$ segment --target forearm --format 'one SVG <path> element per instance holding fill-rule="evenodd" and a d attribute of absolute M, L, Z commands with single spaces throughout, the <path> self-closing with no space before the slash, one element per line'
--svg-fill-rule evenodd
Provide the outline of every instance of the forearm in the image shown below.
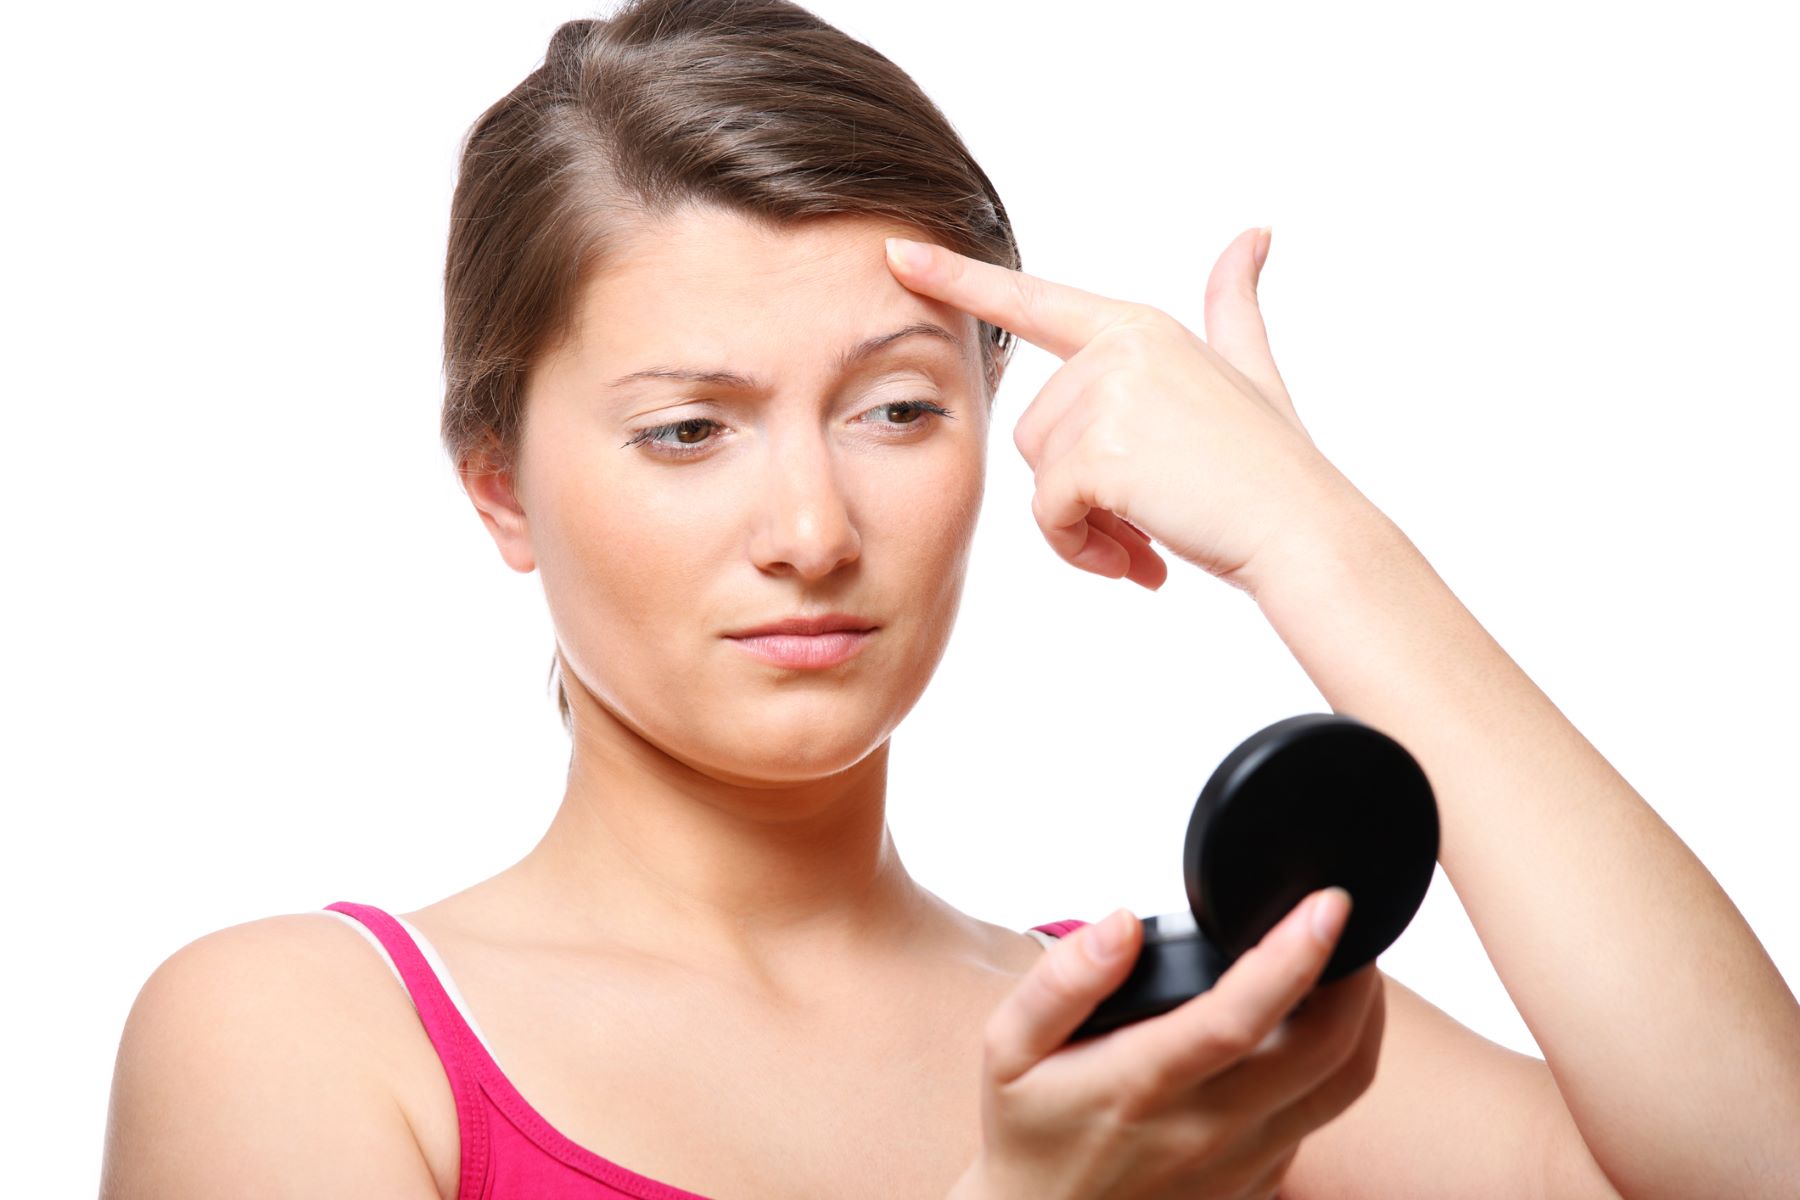
<path fill-rule="evenodd" d="M 1800 1183 L 1800 1007 L 1740 913 L 1699 860 L 1482 628 L 1400 530 L 1358 495 L 1333 511 L 1332 526 L 1294 543 L 1252 590 L 1257 603 L 1334 711 L 1360 719 L 1397 739 L 1420 761 L 1438 798 L 1442 830 L 1440 860 L 1500 977 L 1539 1046 L 1577 1125 L 1596 1160 L 1626 1197 L 1785 1194 L 1774 1182 Z"/>

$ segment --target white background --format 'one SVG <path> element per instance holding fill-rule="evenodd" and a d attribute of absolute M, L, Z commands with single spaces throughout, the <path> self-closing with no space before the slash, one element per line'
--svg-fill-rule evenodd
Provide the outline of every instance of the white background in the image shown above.
<path fill-rule="evenodd" d="M 15 23 L 4 50 L 11 183 L 5 191 L 9 511 L 4 662 L 9 1106 L 55 1179 L 10 1178 L 20 1195 L 92 1194 L 101 1139 L 116 1040 L 139 985 L 177 947 L 220 927 L 351 898 L 406 912 L 490 876 L 530 849 L 559 802 L 568 746 L 544 683 L 553 641 L 538 581 L 505 568 L 438 449 L 440 274 L 458 140 L 476 115 L 536 65 L 555 25 L 593 10 L 547 2 L 352 4 L 103 4 Z M 812 9 L 895 59 L 941 105 L 1001 190 L 1031 273 L 1163 307 L 1200 331 L 1202 286 L 1216 255 L 1245 227 L 1274 226 L 1261 296 L 1275 354 L 1303 419 L 1327 455 L 1411 536 L 1464 603 L 1718 877 L 1790 982 L 1800 979 L 1800 914 L 1790 892 L 1795 838 L 1795 340 L 1800 311 L 1794 38 L 1773 4 L 1661 10 L 1627 5 L 1205 5 L 820 1 Z M 937 679 L 895 738 L 889 817 L 911 873 L 957 907 L 1008 926 L 1180 907 L 1179 845 L 1194 796 L 1217 761 L 1250 732 L 1325 703 L 1247 598 L 1178 560 L 1159 594 L 1073 570 L 1047 548 L 1030 517 L 1031 478 L 1009 432 L 1057 360 L 1023 345 L 998 400 L 988 497 L 958 630 Z M 1420 914 L 1381 965 L 1479 1033 L 1537 1053 L 1441 870 Z"/>

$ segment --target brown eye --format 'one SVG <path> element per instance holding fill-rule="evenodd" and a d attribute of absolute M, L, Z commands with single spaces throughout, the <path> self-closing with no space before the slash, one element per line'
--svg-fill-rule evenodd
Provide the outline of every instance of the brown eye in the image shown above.
<path fill-rule="evenodd" d="M 626 446 L 643 446 L 652 453 L 668 457 L 683 456 L 698 453 L 706 443 L 716 439 L 706 436 L 718 423 L 708 418 L 691 418 L 686 420 L 647 428 L 638 433 L 626 442 Z M 672 435 L 675 440 L 668 440 Z"/>
<path fill-rule="evenodd" d="M 866 415 L 880 414 L 887 419 L 874 424 L 895 427 L 908 427 L 915 424 L 922 424 L 921 416 L 929 414 L 935 417 L 950 418 L 951 411 L 927 400 L 908 400 L 892 402 L 870 409 Z"/>

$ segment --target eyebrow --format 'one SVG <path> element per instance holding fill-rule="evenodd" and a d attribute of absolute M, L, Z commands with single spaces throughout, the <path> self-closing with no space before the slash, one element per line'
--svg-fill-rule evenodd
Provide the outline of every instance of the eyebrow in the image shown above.
<path fill-rule="evenodd" d="M 836 360 L 835 367 L 841 373 L 895 342 L 908 337 L 921 335 L 938 339 L 953 346 L 960 352 L 966 348 L 963 339 L 942 326 L 931 322 L 915 322 L 895 330 L 868 338 L 842 351 Z M 676 380 L 749 391 L 770 390 L 755 378 L 734 372 L 719 370 L 706 370 L 661 366 L 639 370 L 612 380 L 607 386 L 612 389 L 640 379 Z"/>

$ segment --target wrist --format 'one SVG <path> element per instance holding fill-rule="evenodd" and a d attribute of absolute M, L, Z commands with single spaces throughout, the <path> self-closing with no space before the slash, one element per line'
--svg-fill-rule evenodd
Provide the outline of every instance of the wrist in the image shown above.
<path fill-rule="evenodd" d="M 1257 556 L 1230 580 L 1262 606 L 1294 594 L 1328 597 L 1349 576 L 1412 544 L 1400 529 L 1328 461 L 1320 459 L 1320 469 L 1297 508 L 1298 515 L 1258 550 Z"/>

